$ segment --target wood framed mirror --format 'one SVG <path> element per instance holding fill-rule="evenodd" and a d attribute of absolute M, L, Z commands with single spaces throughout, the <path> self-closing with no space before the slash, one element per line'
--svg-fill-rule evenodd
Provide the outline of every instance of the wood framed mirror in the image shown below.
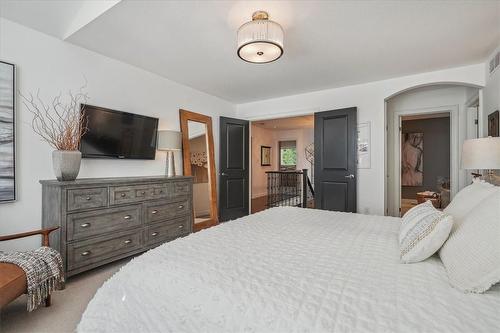
<path fill-rule="evenodd" d="M 193 229 L 195 232 L 218 224 L 218 216 L 216 184 L 216 175 L 214 155 L 214 146 L 212 126 L 212 118 L 202 114 L 180 109 L 180 124 L 182 135 L 183 157 L 183 165 L 184 175 L 189 175 L 194 177 L 193 188 Z"/>

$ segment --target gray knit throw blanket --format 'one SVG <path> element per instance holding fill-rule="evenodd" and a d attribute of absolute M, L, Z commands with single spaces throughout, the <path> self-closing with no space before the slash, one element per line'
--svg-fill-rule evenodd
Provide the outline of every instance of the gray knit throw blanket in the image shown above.
<path fill-rule="evenodd" d="M 55 250 L 49 247 L 41 247 L 35 250 L 23 252 L 0 253 L 0 262 L 15 264 L 23 269 L 26 274 L 27 280 L 27 291 L 28 299 L 27 308 L 30 312 L 37 308 L 54 290 L 60 290 L 64 282 L 64 273 L 61 255 Z"/>

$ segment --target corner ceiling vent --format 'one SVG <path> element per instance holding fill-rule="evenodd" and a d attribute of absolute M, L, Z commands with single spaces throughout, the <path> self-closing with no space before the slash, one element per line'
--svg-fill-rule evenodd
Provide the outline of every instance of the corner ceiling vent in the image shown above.
<path fill-rule="evenodd" d="M 499 51 L 492 57 L 489 63 L 489 74 L 491 75 L 500 64 L 500 51 Z"/>

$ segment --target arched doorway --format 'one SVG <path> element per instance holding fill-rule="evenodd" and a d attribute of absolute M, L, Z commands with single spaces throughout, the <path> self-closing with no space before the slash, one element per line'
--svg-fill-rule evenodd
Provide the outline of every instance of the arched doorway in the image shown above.
<path fill-rule="evenodd" d="M 385 162 L 386 178 L 385 187 L 386 191 L 385 206 L 386 215 L 399 216 L 421 200 L 423 195 L 431 195 L 436 198 L 435 203 L 438 208 L 444 208 L 458 191 L 467 184 L 467 173 L 460 169 L 461 149 L 464 140 L 470 138 L 473 133 L 480 134 L 480 129 L 473 131 L 467 127 L 480 125 L 480 106 L 476 105 L 474 110 L 470 109 L 471 101 L 480 99 L 480 87 L 465 84 L 449 83 L 437 83 L 410 88 L 394 94 L 385 100 L 386 136 L 386 151 Z"/>

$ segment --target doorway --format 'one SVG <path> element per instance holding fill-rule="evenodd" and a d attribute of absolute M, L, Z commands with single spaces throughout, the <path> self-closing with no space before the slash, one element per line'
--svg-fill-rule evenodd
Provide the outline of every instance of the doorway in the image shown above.
<path fill-rule="evenodd" d="M 467 179 L 467 171 L 460 169 L 460 162 L 462 143 L 467 139 L 477 134 L 480 129 L 475 121 L 480 116 L 479 95 L 479 88 L 455 84 L 437 84 L 412 88 L 392 96 L 386 100 L 386 143 L 385 166 L 386 173 L 385 192 L 385 201 L 386 215 L 399 217 L 404 209 L 401 204 L 403 190 L 402 186 L 401 159 L 402 122 L 405 117 L 418 117 L 423 118 L 438 117 L 442 114 L 449 114 L 449 200 L 452 200 L 455 194 L 469 183 Z M 439 184 L 443 184 L 442 176 L 439 180 L 437 175 L 425 177 L 426 163 L 433 160 L 425 157 L 428 150 L 424 149 L 423 155 L 424 169 L 423 181 L 418 184 L 426 184 L 427 189 L 421 188 L 422 192 L 428 191 L 442 193 Z M 444 207 L 448 199 L 443 190 Z M 423 144 L 430 143 L 424 134 Z M 472 106 L 474 110 L 467 111 Z M 418 198 L 411 198 L 412 201 Z"/>
<path fill-rule="evenodd" d="M 443 209 L 450 203 L 450 112 L 401 116 L 400 140 L 398 140 L 400 147 L 400 162 L 401 178 L 400 215 L 403 216 L 409 209 L 429 199 L 437 209 Z"/>
<path fill-rule="evenodd" d="M 357 109 L 353 107 L 343 109 L 319 112 L 310 115 L 253 121 L 251 125 L 251 183 L 252 213 L 276 206 L 296 206 L 350 212 L 356 212 L 357 206 L 356 188 L 357 176 Z"/>
<path fill-rule="evenodd" d="M 300 195 L 302 191 L 302 173 L 306 170 L 308 181 L 311 185 L 308 191 L 309 195 L 308 202 L 309 208 L 314 206 L 310 191 L 313 190 L 312 171 L 314 165 L 312 147 L 314 143 L 314 114 L 299 116 L 251 121 L 251 130 L 251 212 L 255 213 L 267 209 L 270 204 L 279 205 L 298 204 L 302 202 Z"/>
<path fill-rule="evenodd" d="M 358 150 L 357 133 L 357 107 L 318 112 L 313 114 L 251 121 L 224 117 L 220 117 L 219 196 L 220 221 L 225 221 L 273 207 L 282 206 L 291 206 L 350 212 L 356 212 L 357 202 L 356 190 L 357 176 L 357 154 Z M 315 187 L 319 191 L 318 196 L 322 201 L 317 201 Z"/>

